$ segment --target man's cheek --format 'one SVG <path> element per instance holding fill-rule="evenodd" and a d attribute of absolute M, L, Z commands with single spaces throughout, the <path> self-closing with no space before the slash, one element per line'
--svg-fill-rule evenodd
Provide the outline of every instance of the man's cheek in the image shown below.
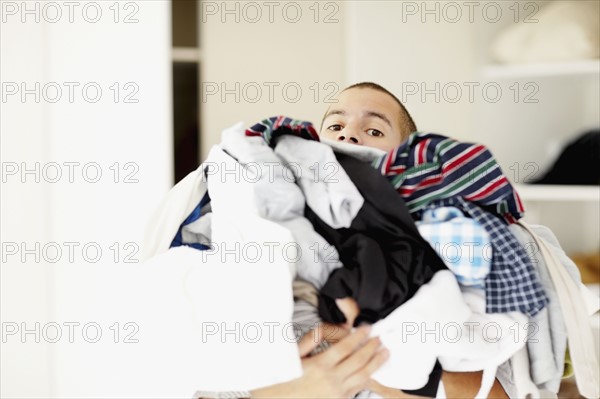
<path fill-rule="evenodd" d="M 333 132 L 327 129 L 323 129 L 319 134 L 320 137 L 324 137 L 330 139 L 335 139 L 335 132 Z"/>
<path fill-rule="evenodd" d="M 375 139 L 370 136 L 363 138 L 362 146 L 363 144 L 363 146 L 375 148 L 380 149 L 386 151 L 388 146 L 385 139 L 380 138 L 376 139 Z"/>
<path fill-rule="evenodd" d="M 371 143 L 374 145 L 368 144 L 364 144 L 371 147 L 372 147 L 388 152 L 396 148 L 397 146 L 394 141 L 381 141 L 377 143 Z"/>

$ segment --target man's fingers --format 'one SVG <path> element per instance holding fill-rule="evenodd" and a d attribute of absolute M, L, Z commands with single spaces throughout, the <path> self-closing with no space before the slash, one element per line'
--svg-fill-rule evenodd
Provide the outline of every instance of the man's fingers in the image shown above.
<path fill-rule="evenodd" d="M 345 298 L 339 298 L 335 300 L 336 304 L 340 310 L 346 318 L 346 323 L 343 324 L 350 328 L 352 327 L 356 318 L 360 313 L 360 309 L 358 305 L 354 299 L 350 297 Z"/>
<path fill-rule="evenodd" d="M 369 386 L 371 375 L 385 363 L 389 357 L 389 351 L 384 348 L 378 351 L 374 354 L 366 365 L 347 378 L 344 383 L 345 388 L 348 390 L 349 394 L 353 395 Z"/>
<path fill-rule="evenodd" d="M 354 352 L 368 337 L 370 330 L 370 326 L 362 326 L 335 344 L 322 354 L 320 360 L 328 366 L 333 366 L 338 364 Z"/>
<path fill-rule="evenodd" d="M 344 379 L 358 371 L 366 367 L 366 366 L 379 349 L 381 343 L 379 338 L 370 338 L 365 345 L 358 349 L 348 357 L 342 361 L 336 371 L 340 377 Z"/>
<path fill-rule="evenodd" d="M 371 359 L 365 368 L 366 372 L 371 375 L 376 371 L 388 360 L 389 356 L 389 350 L 385 348 L 381 348 Z"/>
<path fill-rule="evenodd" d="M 301 358 L 305 357 L 320 343 L 324 340 L 323 326 L 319 325 L 318 327 L 305 334 L 299 342 L 298 345 L 300 356 Z"/>
<path fill-rule="evenodd" d="M 351 328 L 345 328 L 343 325 L 326 323 L 322 323 L 323 331 L 324 335 L 324 339 L 330 343 L 337 343 L 343 338 L 350 334 Z"/>

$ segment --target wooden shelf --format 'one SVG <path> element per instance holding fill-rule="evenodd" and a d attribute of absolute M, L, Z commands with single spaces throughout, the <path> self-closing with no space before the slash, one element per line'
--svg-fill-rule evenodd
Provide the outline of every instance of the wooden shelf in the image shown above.
<path fill-rule="evenodd" d="M 591 75 L 600 75 L 600 60 L 590 60 L 571 62 L 560 62 L 554 63 L 532 64 L 506 65 L 487 65 L 482 68 L 482 75 L 486 78 L 491 79 L 514 78 L 545 77 Z"/>
<path fill-rule="evenodd" d="M 600 202 L 600 186 L 542 185 L 515 184 L 516 189 L 523 201 L 550 202 Z"/>
<path fill-rule="evenodd" d="M 191 47 L 174 47 L 172 50 L 172 62 L 193 62 L 200 63 L 202 55 L 200 49 Z"/>

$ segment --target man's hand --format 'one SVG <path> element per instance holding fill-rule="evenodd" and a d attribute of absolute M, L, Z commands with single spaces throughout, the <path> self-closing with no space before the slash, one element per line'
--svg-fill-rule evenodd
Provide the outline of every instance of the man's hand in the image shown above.
<path fill-rule="evenodd" d="M 304 372 L 301 378 L 285 383 L 253 391 L 252 398 L 351 398 L 366 387 L 372 374 L 386 361 L 389 354 L 387 350 L 380 347 L 380 342 L 378 338 L 368 339 L 370 327 L 362 327 L 351 333 L 323 352 L 313 356 L 306 356 L 324 339 L 322 331 L 314 331 L 306 335 L 299 343 L 299 351 L 302 358 L 302 364 Z"/>

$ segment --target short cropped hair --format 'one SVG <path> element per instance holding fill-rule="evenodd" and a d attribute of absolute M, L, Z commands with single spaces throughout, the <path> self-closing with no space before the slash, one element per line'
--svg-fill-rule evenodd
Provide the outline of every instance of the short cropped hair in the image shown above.
<path fill-rule="evenodd" d="M 367 88 L 382 92 L 392 97 L 399 106 L 401 110 L 401 122 L 407 130 L 411 133 L 417 131 L 416 125 L 411 115 L 397 97 L 389 91 L 380 85 L 372 82 L 360 82 L 346 87 L 343 91 L 355 88 Z"/>

